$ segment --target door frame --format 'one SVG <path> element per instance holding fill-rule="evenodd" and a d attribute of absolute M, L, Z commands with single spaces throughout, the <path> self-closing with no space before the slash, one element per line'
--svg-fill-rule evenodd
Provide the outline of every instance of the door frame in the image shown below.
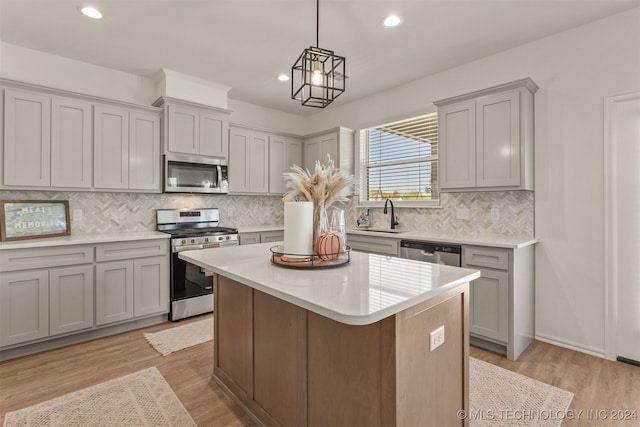
<path fill-rule="evenodd" d="M 615 175 L 617 154 L 617 144 L 614 125 L 616 118 L 614 112 L 615 104 L 640 98 L 640 92 L 633 92 L 627 94 L 605 97 L 604 102 L 604 193 L 604 200 L 605 264 L 605 357 L 610 360 L 616 360 L 618 349 L 617 327 L 618 323 L 618 270 L 616 265 L 618 246 L 617 234 L 618 230 L 617 213 L 618 191 L 617 179 Z"/>

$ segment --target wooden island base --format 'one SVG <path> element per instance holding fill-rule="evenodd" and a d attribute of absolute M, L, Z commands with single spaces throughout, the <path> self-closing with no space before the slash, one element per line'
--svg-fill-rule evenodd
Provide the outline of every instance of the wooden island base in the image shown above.
<path fill-rule="evenodd" d="M 217 274 L 215 282 L 214 338 L 214 376 L 255 419 L 268 426 L 443 426 L 467 425 L 457 417 L 458 410 L 469 410 L 469 345 L 468 306 L 469 284 L 464 284 L 373 324 L 361 326 L 348 325 L 327 318 Z M 445 329 L 445 343 L 430 352 L 430 332 L 443 325 Z"/>

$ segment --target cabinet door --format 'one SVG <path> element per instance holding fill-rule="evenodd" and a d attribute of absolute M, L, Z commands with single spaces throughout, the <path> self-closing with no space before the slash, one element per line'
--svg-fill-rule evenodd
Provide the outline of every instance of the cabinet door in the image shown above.
<path fill-rule="evenodd" d="M 125 110 L 97 104 L 94 108 L 94 187 L 105 189 L 128 189 L 129 185 L 128 175 L 129 171 L 129 112 Z"/>
<path fill-rule="evenodd" d="M 228 122 L 219 116 L 212 113 L 201 111 L 199 116 L 200 122 L 200 135 L 199 152 L 201 155 L 225 158 L 225 160 L 228 156 Z"/>
<path fill-rule="evenodd" d="M 313 173 L 315 169 L 315 165 L 318 160 L 321 160 L 321 151 L 320 142 L 319 138 L 313 138 L 308 140 L 304 144 L 304 167 Z"/>
<path fill-rule="evenodd" d="M 337 133 L 333 133 L 331 134 L 323 135 L 319 137 L 320 145 L 320 157 L 319 159 L 323 165 L 327 162 L 327 156 L 329 156 L 334 163 L 337 168 L 340 164 L 339 151 L 339 142 Z"/>
<path fill-rule="evenodd" d="M 282 172 L 289 172 L 292 170 L 290 168 L 295 165 L 302 167 L 303 166 L 302 147 L 302 142 L 299 140 L 287 138 L 286 142 L 285 159 L 285 170 Z"/>
<path fill-rule="evenodd" d="M 6 346 L 46 337 L 49 335 L 49 297 L 48 270 L 34 270 L 5 273 L 0 274 L 0 346 Z"/>
<path fill-rule="evenodd" d="M 160 256 L 156 257 L 135 259 L 133 264 L 134 272 L 134 317 L 154 314 L 169 312 L 169 271 L 168 267 L 167 256 Z"/>
<path fill-rule="evenodd" d="M 52 101 L 51 122 L 51 186 L 58 187 L 90 188 L 92 183 L 92 103 L 61 97 L 54 97 Z"/>
<path fill-rule="evenodd" d="M 191 154 L 199 154 L 200 146 L 200 136 L 199 112 L 197 109 L 176 105 L 170 105 L 168 108 L 168 139 L 169 151 L 173 152 Z"/>
<path fill-rule="evenodd" d="M 34 93 L 10 90 L 5 90 L 4 119 L 4 185 L 33 186 L 50 186 L 51 130 L 51 97 Z"/>
<path fill-rule="evenodd" d="M 476 105 L 477 111 L 477 187 L 520 186 L 520 122 L 519 91 L 511 91 L 506 93 L 497 94 L 479 98 Z"/>
<path fill-rule="evenodd" d="M 159 116 L 147 113 L 137 112 L 131 112 L 129 119 L 129 189 L 160 191 L 161 187 L 160 125 L 160 120 Z"/>
<path fill-rule="evenodd" d="M 49 328 L 51 336 L 83 329 L 90 328 L 94 325 L 94 297 L 93 264 L 51 269 L 49 273 Z"/>
<path fill-rule="evenodd" d="M 438 110 L 439 134 L 439 171 L 440 189 L 447 189 L 475 187 L 476 183 L 476 123 L 475 102 L 473 101 L 443 107 Z"/>
<path fill-rule="evenodd" d="M 134 310 L 133 306 L 134 296 L 133 286 L 134 282 L 133 273 L 133 260 L 119 261 L 99 263 L 96 264 L 96 325 L 101 325 L 124 320 L 131 319 L 134 314 Z"/>
<path fill-rule="evenodd" d="M 241 129 L 230 128 L 229 147 L 229 192 L 249 192 L 249 177 L 248 170 L 246 166 L 249 154 L 250 140 L 250 131 Z"/>
<path fill-rule="evenodd" d="M 249 154 L 249 161 L 248 165 L 249 169 L 249 182 L 250 192 L 257 193 L 268 193 L 269 174 L 268 176 L 269 144 L 268 135 L 261 132 L 251 132 L 251 140 Z"/>
<path fill-rule="evenodd" d="M 286 154 L 287 145 L 285 137 L 277 135 L 271 135 L 269 138 L 269 193 L 278 194 L 283 194 L 285 191 L 284 179 L 282 174 L 288 170 L 285 163 L 286 159 Z"/>
<path fill-rule="evenodd" d="M 507 271 L 481 270 L 481 277 L 473 281 L 470 286 L 470 331 L 472 334 L 507 343 L 508 339 L 509 284 L 509 276 Z"/>

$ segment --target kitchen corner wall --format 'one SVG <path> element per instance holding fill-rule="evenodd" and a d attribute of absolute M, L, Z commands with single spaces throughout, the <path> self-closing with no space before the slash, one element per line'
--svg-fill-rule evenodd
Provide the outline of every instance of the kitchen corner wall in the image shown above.
<path fill-rule="evenodd" d="M 284 222 L 283 203 L 280 196 L 248 196 L 228 195 L 208 196 L 171 194 L 23 191 L 1 191 L 0 198 L 4 200 L 68 200 L 72 217 L 71 230 L 75 234 L 151 231 L 156 227 L 155 209 L 216 207 L 220 209 L 220 225 L 225 226 L 237 226 L 280 225 Z M 401 229 L 458 233 L 474 236 L 491 234 L 502 235 L 533 236 L 533 193 L 525 191 L 512 192 L 442 193 L 442 208 L 396 208 Z M 339 206 L 346 211 L 345 219 L 349 228 L 353 228 L 360 209 L 354 199 Z M 384 215 L 381 208 L 371 208 L 372 227 L 388 227 L 389 215 Z M 457 209 L 461 207 L 469 209 L 469 217 L 465 220 L 457 219 Z M 82 219 L 73 220 L 73 210 L 82 210 Z M 493 222 L 491 215 L 492 208 L 498 208 L 499 218 Z"/>

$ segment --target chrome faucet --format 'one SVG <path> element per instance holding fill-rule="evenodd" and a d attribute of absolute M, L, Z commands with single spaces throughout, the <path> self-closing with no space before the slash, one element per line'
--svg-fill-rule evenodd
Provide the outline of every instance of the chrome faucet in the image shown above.
<path fill-rule="evenodd" d="M 391 207 L 391 223 L 390 229 L 395 229 L 398 224 L 397 218 L 394 213 L 394 207 L 393 203 L 390 199 L 386 199 L 384 206 L 383 213 L 386 214 L 388 213 L 387 208 L 387 203 L 389 203 Z"/>

